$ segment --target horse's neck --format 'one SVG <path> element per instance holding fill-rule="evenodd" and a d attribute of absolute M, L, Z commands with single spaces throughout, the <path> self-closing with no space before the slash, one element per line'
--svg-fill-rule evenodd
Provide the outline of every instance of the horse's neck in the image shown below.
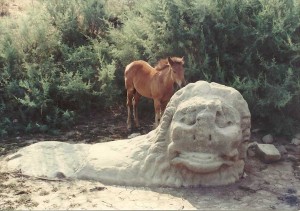
<path fill-rule="evenodd" d="M 173 79 L 171 73 L 172 70 L 171 70 L 168 65 L 166 68 L 160 71 L 159 72 L 159 77 L 163 79 L 162 82 L 163 80 L 163 84 L 165 87 L 169 87 L 172 86 L 173 87 L 174 80 Z"/>

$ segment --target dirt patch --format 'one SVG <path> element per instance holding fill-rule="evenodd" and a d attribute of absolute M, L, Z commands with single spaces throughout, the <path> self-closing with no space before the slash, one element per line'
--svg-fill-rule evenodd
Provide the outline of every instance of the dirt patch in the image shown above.
<path fill-rule="evenodd" d="M 44 141 L 61 141 L 71 143 L 86 143 L 90 144 L 111 141 L 121 139 L 125 139 L 133 133 L 141 134 L 145 134 L 149 132 L 153 129 L 154 114 L 150 113 L 146 113 L 140 116 L 141 128 L 135 128 L 128 132 L 126 124 L 127 114 L 127 109 L 123 106 L 118 107 L 113 107 L 105 111 L 99 112 L 93 112 L 79 120 L 79 123 L 67 129 L 62 130 L 59 134 L 55 135 L 43 134 L 24 134 L 10 137 L 0 140 L 0 156 L 17 151 L 20 148 L 37 142 Z"/>

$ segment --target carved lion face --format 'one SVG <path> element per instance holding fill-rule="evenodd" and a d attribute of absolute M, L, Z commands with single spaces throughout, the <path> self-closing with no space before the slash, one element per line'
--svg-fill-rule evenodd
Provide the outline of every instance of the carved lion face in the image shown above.
<path fill-rule="evenodd" d="M 241 118 L 240 114 L 236 109 L 220 96 L 207 95 L 202 97 L 198 96 L 192 98 L 179 104 L 176 109 L 170 127 L 169 139 L 173 141 L 168 145 L 168 155 L 171 165 L 182 168 L 184 168 L 197 173 L 209 173 L 217 171 L 221 168 L 225 168 L 233 166 L 239 160 L 239 154 L 238 147 L 242 141 L 243 137 L 241 127 Z"/>

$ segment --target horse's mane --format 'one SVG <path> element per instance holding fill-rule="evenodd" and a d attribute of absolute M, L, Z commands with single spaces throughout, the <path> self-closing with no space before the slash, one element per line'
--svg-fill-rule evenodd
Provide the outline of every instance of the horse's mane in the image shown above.
<path fill-rule="evenodd" d="M 169 58 L 167 58 L 159 60 L 157 64 L 156 64 L 154 68 L 158 71 L 162 71 L 163 70 L 169 66 L 168 59 Z M 176 57 L 172 57 L 170 58 L 174 61 L 172 62 L 178 63 L 182 63 L 182 58 Z"/>

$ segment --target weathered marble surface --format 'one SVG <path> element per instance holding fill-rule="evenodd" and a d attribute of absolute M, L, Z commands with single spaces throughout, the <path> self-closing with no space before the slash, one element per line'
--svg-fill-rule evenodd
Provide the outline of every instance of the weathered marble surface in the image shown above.
<path fill-rule="evenodd" d="M 89 145 L 85 144 L 72 144 L 52 141 L 33 144 L 20 150 L 16 153 L 7 157 L 7 169 L 12 170 L 21 170 L 24 175 L 41 176 L 52 178 L 64 176 L 68 178 L 87 179 L 97 180 L 105 184 L 141 186 L 164 186 L 173 187 L 202 185 L 207 186 L 225 185 L 238 181 L 243 172 L 247 143 L 250 137 L 250 113 L 246 102 L 237 90 L 215 83 L 208 83 L 204 81 L 189 84 L 174 94 L 169 103 L 159 126 L 148 134 L 129 139 Z"/>

